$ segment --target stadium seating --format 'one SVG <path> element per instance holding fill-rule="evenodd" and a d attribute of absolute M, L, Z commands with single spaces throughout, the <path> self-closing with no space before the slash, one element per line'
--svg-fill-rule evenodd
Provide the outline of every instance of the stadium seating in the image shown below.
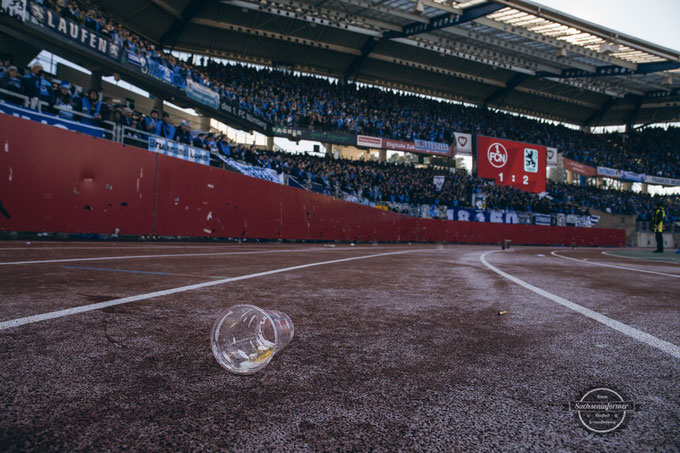
<path fill-rule="evenodd" d="M 679 141 L 680 128 L 649 128 L 627 134 L 592 134 L 527 118 L 354 84 L 343 84 L 320 78 L 234 64 L 226 64 L 202 58 L 195 65 L 192 58 L 184 62 L 171 54 L 156 50 L 153 45 L 105 16 L 95 8 L 80 2 L 58 2 L 47 0 L 45 5 L 107 37 L 121 46 L 182 76 L 206 86 L 255 115 L 273 124 L 371 135 L 406 140 L 419 139 L 451 143 L 454 131 L 470 132 L 557 147 L 566 157 L 593 166 L 603 166 L 668 177 L 680 177 Z M 472 192 L 487 193 L 487 208 L 548 213 L 569 213 L 586 214 L 589 208 L 627 214 L 639 213 L 644 220 L 650 213 L 656 200 L 648 195 L 550 183 L 547 197 L 517 191 L 509 187 L 498 187 L 485 180 L 441 170 L 368 162 L 343 161 L 260 151 L 236 146 L 225 137 L 191 131 L 187 123 L 175 124 L 162 112 L 136 112 L 124 106 L 102 104 L 98 108 L 99 92 L 84 94 L 66 81 L 50 81 L 35 65 L 24 74 L 8 61 L 2 64 L 0 86 L 5 92 L 2 97 L 15 102 L 6 92 L 38 98 L 55 113 L 64 118 L 72 118 L 91 123 L 105 120 L 128 127 L 127 137 L 144 142 L 146 133 L 150 133 L 291 175 L 318 191 L 332 195 L 346 194 L 357 200 L 456 207 L 469 205 Z M 677 199 L 670 198 L 666 201 L 670 223 L 680 217 Z M 432 178 L 437 175 L 448 176 L 440 191 L 433 189 Z M 83 112 L 98 116 L 81 118 L 78 114 Z"/>

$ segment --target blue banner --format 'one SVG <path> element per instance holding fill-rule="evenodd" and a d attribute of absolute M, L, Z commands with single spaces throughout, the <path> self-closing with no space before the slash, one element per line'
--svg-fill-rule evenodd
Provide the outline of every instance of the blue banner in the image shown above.
<path fill-rule="evenodd" d="M 46 8 L 39 4 L 31 2 L 30 5 L 30 14 L 35 21 L 44 27 L 54 32 L 72 42 L 91 50 L 118 62 L 120 62 L 122 51 L 121 47 L 84 26 L 67 18 L 62 17 L 56 12 Z"/>
<path fill-rule="evenodd" d="M 617 179 L 621 177 L 621 171 L 617 169 L 615 169 L 604 167 L 598 166 L 597 168 L 597 172 L 598 176 L 604 176 Z"/>
<path fill-rule="evenodd" d="M 141 68 L 146 65 L 146 60 L 132 51 L 128 49 L 126 49 L 126 51 L 125 60 L 129 63 Z"/>
<path fill-rule="evenodd" d="M 190 79 L 186 79 L 186 87 L 185 92 L 188 97 L 200 103 L 211 107 L 217 110 L 220 110 L 220 96 L 218 93 L 207 87 Z"/>
<path fill-rule="evenodd" d="M 96 137 L 105 138 L 105 129 L 58 117 L 54 115 L 45 113 L 40 113 L 36 111 L 17 106 L 0 100 L 0 113 L 3 113 L 53 126 L 59 128 L 82 133 Z"/>
<path fill-rule="evenodd" d="M 545 214 L 533 214 L 533 222 L 535 225 L 539 225 L 550 226 L 551 224 L 551 215 Z"/>
<path fill-rule="evenodd" d="M 163 65 L 152 59 L 141 58 L 141 71 L 145 74 L 147 74 L 155 78 L 182 90 L 185 90 L 186 82 L 182 75 L 174 72 L 169 68 L 167 66 Z"/>
<path fill-rule="evenodd" d="M 640 174 L 628 171 L 622 171 L 622 179 L 626 181 L 639 182 L 645 182 L 646 178 L 646 174 Z"/>
<path fill-rule="evenodd" d="M 414 145 L 417 150 L 438 154 L 449 155 L 450 149 L 448 144 L 444 143 L 435 142 L 416 139 L 414 141 Z"/>

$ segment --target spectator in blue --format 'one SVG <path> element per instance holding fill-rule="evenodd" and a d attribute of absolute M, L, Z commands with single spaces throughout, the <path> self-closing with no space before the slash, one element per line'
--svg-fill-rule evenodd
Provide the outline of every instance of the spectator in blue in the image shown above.
<path fill-rule="evenodd" d="M 232 157 L 231 150 L 231 145 L 230 145 L 228 136 L 226 134 L 221 136 L 217 142 L 218 152 L 226 157 Z"/>
<path fill-rule="evenodd" d="M 185 119 L 176 130 L 174 140 L 181 143 L 189 145 L 192 143 L 191 133 L 189 124 Z"/>
<path fill-rule="evenodd" d="M 73 110 L 73 101 L 70 89 L 71 88 L 69 82 L 65 81 L 62 81 L 56 94 L 54 100 L 54 105 L 57 115 L 63 118 L 68 119 L 73 119 L 74 115 L 72 112 Z"/>
<path fill-rule="evenodd" d="M 22 83 L 25 95 L 31 98 L 37 98 L 40 100 L 51 104 L 52 99 L 51 88 L 51 83 L 45 79 L 42 65 L 37 63 L 32 66 L 31 71 L 22 78 Z"/>
<path fill-rule="evenodd" d="M 151 134 L 157 135 L 161 135 L 161 127 L 162 123 L 159 117 L 159 113 L 157 109 L 152 109 L 149 116 L 146 116 L 144 120 L 144 127 L 145 131 Z"/>
<path fill-rule="evenodd" d="M 24 94 L 24 90 L 21 79 L 19 75 L 18 69 L 14 66 L 9 66 L 6 70 L 2 75 L 0 79 L 0 88 L 6 90 L 14 92 L 18 94 Z M 9 96 L 8 95 L 8 99 L 13 102 L 16 102 L 16 98 Z"/>
<path fill-rule="evenodd" d="M 208 150 L 212 153 L 217 153 L 218 151 L 217 145 L 214 134 L 212 132 L 207 135 L 204 148 Z"/>
<path fill-rule="evenodd" d="M 89 89 L 87 97 L 83 96 L 79 97 L 78 100 L 77 110 L 84 114 L 94 117 L 94 119 L 84 117 L 80 120 L 84 123 L 94 125 L 98 121 L 102 121 L 108 119 L 108 106 L 101 101 L 99 93 L 96 89 Z"/>
<path fill-rule="evenodd" d="M 162 112 L 161 132 L 161 136 L 171 140 L 175 138 L 175 133 L 176 127 L 170 122 L 170 115 L 166 112 Z"/>
<path fill-rule="evenodd" d="M 205 145 L 206 133 L 201 131 L 198 134 L 193 140 L 192 145 L 197 148 L 204 149 L 205 149 Z"/>

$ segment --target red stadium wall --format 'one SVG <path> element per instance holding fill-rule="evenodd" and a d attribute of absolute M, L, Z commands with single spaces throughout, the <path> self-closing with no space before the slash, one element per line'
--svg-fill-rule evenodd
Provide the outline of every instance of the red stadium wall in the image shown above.
<path fill-rule="evenodd" d="M 625 230 L 482 223 L 421 219 L 376 209 L 214 168 L 188 162 L 147 151 L 5 115 L 0 114 L 0 201 L 9 217 L 0 215 L 0 230 L 9 231 L 119 234 L 124 235 L 198 236 L 363 241 L 425 241 L 469 243 L 497 243 L 503 239 L 510 239 L 516 244 L 534 244 L 555 245 L 576 243 L 580 245 L 625 246 Z"/>

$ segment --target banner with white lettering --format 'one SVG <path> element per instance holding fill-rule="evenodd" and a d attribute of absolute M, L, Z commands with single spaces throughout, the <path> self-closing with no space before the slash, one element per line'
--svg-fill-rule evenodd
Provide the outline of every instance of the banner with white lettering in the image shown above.
<path fill-rule="evenodd" d="M 357 146 L 367 147 L 374 148 L 383 148 L 383 142 L 381 138 L 361 135 L 357 135 Z"/>
<path fill-rule="evenodd" d="M 547 214 L 533 214 L 533 223 L 536 225 L 540 225 L 547 226 L 551 225 L 551 215 Z"/>
<path fill-rule="evenodd" d="M 125 56 L 124 54 L 125 61 L 136 66 L 140 68 L 146 66 L 146 60 L 145 58 L 138 55 L 131 50 L 130 49 L 126 49 Z"/>
<path fill-rule="evenodd" d="M 36 111 L 24 108 L 8 103 L 4 101 L 0 101 L 0 113 L 11 115 L 49 125 L 63 129 L 82 133 L 96 137 L 105 138 L 105 129 L 73 121 L 45 113 L 40 113 Z"/>
<path fill-rule="evenodd" d="M 597 175 L 600 176 L 605 176 L 607 177 L 619 179 L 621 176 L 621 172 L 619 171 L 621 170 L 604 167 L 598 166 L 597 169 Z"/>
<path fill-rule="evenodd" d="M 121 60 L 122 50 L 120 46 L 103 37 L 97 33 L 78 23 L 66 18 L 62 17 L 56 12 L 46 8 L 43 6 L 32 2 L 30 5 L 30 13 L 34 20 L 41 25 L 73 43 L 80 45 L 118 62 Z"/>
<path fill-rule="evenodd" d="M 646 175 L 645 182 L 649 184 L 669 186 L 680 186 L 680 179 L 677 179 L 665 177 Z"/>
<path fill-rule="evenodd" d="M 463 221 L 500 223 L 511 224 L 518 224 L 520 221 L 517 213 L 512 212 L 506 213 L 499 211 L 491 211 L 466 208 L 448 208 L 446 216 L 448 220 Z"/>
<path fill-rule="evenodd" d="M 436 142 L 417 139 L 414 142 L 415 149 L 421 151 L 428 153 L 444 155 L 448 156 L 450 153 L 449 145 L 445 143 Z"/>
<path fill-rule="evenodd" d="M 148 150 L 169 156 L 197 163 L 205 165 L 210 165 L 210 152 L 163 138 L 150 136 L 148 144 Z"/>
<path fill-rule="evenodd" d="M 2 0 L 0 12 L 3 14 L 13 17 L 25 23 L 27 10 L 26 7 L 26 0 Z"/>
<path fill-rule="evenodd" d="M 454 136 L 455 140 L 453 148 L 454 148 L 454 155 L 465 155 L 472 156 L 472 135 L 467 133 L 454 132 Z"/>
<path fill-rule="evenodd" d="M 190 79 L 186 79 L 186 86 L 185 91 L 188 97 L 198 102 L 213 108 L 219 111 L 220 105 L 220 97 L 218 93 L 207 87 Z"/>

